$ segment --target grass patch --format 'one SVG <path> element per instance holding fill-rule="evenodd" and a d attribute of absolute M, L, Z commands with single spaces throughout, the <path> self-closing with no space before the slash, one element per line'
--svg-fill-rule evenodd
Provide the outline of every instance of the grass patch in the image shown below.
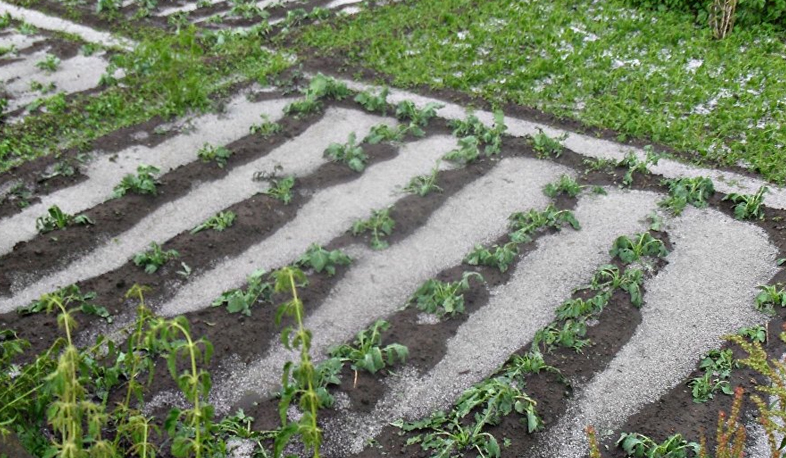
<path fill-rule="evenodd" d="M 708 27 L 696 24 L 692 14 L 631 8 L 619 0 L 600 2 L 562 0 L 523 2 L 508 0 L 477 2 L 466 0 L 424 0 L 401 2 L 306 28 L 298 42 L 321 53 L 328 51 L 390 76 L 394 85 L 406 87 L 421 85 L 436 89 L 455 89 L 496 102 L 511 102 L 582 121 L 585 125 L 614 129 L 620 133 L 620 141 L 632 137 L 665 144 L 690 153 L 695 162 L 728 165 L 744 161 L 764 177 L 778 183 L 786 183 L 786 151 L 777 145 L 786 144 L 786 113 L 782 108 L 786 87 L 779 83 L 786 74 L 786 47 L 776 32 L 763 28 L 738 29 L 724 40 L 714 40 Z"/>

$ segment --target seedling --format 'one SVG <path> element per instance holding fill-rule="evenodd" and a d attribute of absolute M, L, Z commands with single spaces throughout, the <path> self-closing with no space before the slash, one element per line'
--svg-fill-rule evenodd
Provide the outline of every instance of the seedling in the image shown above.
<path fill-rule="evenodd" d="M 55 298 L 63 304 L 72 308 L 84 308 L 88 309 L 94 307 L 99 307 L 90 302 L 96 298 L 96 292 L 82 293 L 78 285 L 72 284 L 47 295 L 50 299 Z M 25 306 L 17 308 L 17 312 L 21 315 L 27 315 L 39 313 L 46 310 L 48 302 L 42 299 L 38 299 Z"/>
<path fill-rule="evenodd" d="M 129 192 L 133 192 L 139 194 L 147 194 L 156 195 L 158 182 L 154 175 L 160 171 L 157 167 L 148 165 L 140 165 L 137 169 L 137 175 L 127 174 L 114 189 L 113 195 L 114 199 L 123 196 Z"/>
<path fill-rule="evenodd" d="M 567 210 L 559 210 L 551 203 L 545 210 L 539 211 L 532 209 L 525 213 L 517 212 L 510 215 L 509 220 L 509 227 L 513 231 L 509 234 L 511 241 L 518 243 L 527 243 L 531 241 L 534 233 L 542 229 L 551 228 L 558 230 L 569 224 L 574 230 L 580 230 L 580 224 L 571 211 Z"/>
<path fill-rule="evenodd" d="M 271 178 L 270 181 L 270 186 L 264 193 L 264 194 L 279 200 L 286 205 L 290 203 L 293 197 L 292 189 L 293 189 L 295 182 L 295 176 L 289 176 L 281 179 Z"/>
<path fill-rule="evenodd" d="M 474 162 L 480 157 L 479 144 L 478 138 L 474 136 L 469 136 L 458 139 L 458 148 L 447 153 L 443 159 L 463 165 L 464 165 Z"/>
<path fill-rule="evenodd" d="M 59 176 L 68 177 L 74 176 L 76 173 L 76 169 L 69 161 L 65 160 L 61 160 L 56 163 L 52 169 L 51 172 L 45 173 L 40 176 L 40 180 L 45 181 Z"/>
<path fill-rule="evenodd" d="M 368 161 L 368 157 L 363 150 L 361 146 L 356 144 L 356 136 L 354 132 L 349 135 L 347 143 L 343 145 L 338 143 L 331 143 L 324 153 L 324 156 L 335 162 L 346 164 L 352 170 L 359 173 L 363 171 Z"/>
<path fill-rule="evenodd" d="M 311 80 L 309 87 L 304 92 L 304 98 L 291 103 L 284 108 L 284 112 L 289 115 L 300 115 L 313 113 L 321 110 L 322 105 L 319 100 L 326 97 L 342 100 L 350 95 L 349 90 L 344 83 L 340 83 L 333 78 L 328 78 L 320 73 Z"/>
<path fill-rule="evenodd" d="M 763 186 L 753 195 L 733 193 L 727 194 L 722 200 L 730 200 L 735 203 L 734 210 L 735 218 L 742 220 L 751 219 L 763 219 L 764 217 L 763 205 L 764 199 L 764 194 L 769 191 L 769 187 Z"/>
<path fill-rule="evenodd" d="M 195 234 L 206 229 L 210 229 L 221 232 L 232 226 L 236 218 L 235 212 L 230 211 L 225 212 L 221 212 L 211 217 L 203 223 L 191 230 L 191 234 Z"/>
<path fill-rule="evenodd" d="M 247 316 L 251 316 L 251 307 L 256 304 L 270 302 L 273 294 L 273 285 L 262 280 L 266 273 L 264 270 L 257 270 L 250 275 L 247 279 L 247 287 L 245 291 L 242 289 L 235 289 L 224 292 L 210 304 L 214 307 L 226 306 L 228 313 L 241 313 Z"/>
<path fill-rule="evenodd" d="M 72 216 L 62 211 L 57 205 L 53 205 L 48 210 L 48 214 L 44 216 L 37 218 L 36 223 L 36 228 L 40 234 L 44 234 L 55 230 L 64 229 L 69 226 L 74 225 L 91 225 L 95 223 L 86 215 L 82 215 Z"/>
<path fill-rule="evenodd" d="M 432 169 L 431 174 L 417 176 L 412 178 L 407 186 L 404 190 L 422 197 L 424 197 L 432 192 L 442 192 L 442 188 L 436 185 L 437 178 L 439 171 L 439 164 Z"/>
<path fill-rule="evenodd" d="M 592 281 L 591 288 L 595 290 L 603 290 L 610 291 L 618 288 L 628 293 L 630 297 L 631 302 L 635 307 L 640 308 L 643 303 L 643 296 L 641 290 L 641 286 L 643 282 L 643 273 L 641 269 L 630 268 L 626 269 L 624 273 L 620 274 L 619 268 L 613 265 L 603 265 L 596 273 Z"/>
<path fill-rule="evenodd" d="M 370 132 L 363 141 L 370 144 L 377 144 L 384 141 L 393 142 L 401 142 L 404 138 L 407 132 L 406 127 L 400 125 L 397 127 L 391 127 L 385 123 L 376 125 L 371 128 Z"/>
<path fill-rule="evenodd" d="M 488 127 L 479 120 L 475 115 L 470 113 L 465 121 L 456 120 L 449 123 L 454 130 L 452 134 L 458 137 L 473 136 L 485 145 L 484 154 L 489 156 L 501 153 L 502 134 L 508 129 L 504 122 L 504 115 L 502 111 L 498 110 L 494 112 L 494 126 Z"/>
<path fill-rule="evenodd" d="M 428 280 L 417 289 L 409 301 L 410 303 L 414 302 L 419 310 L 442 317 L 447 316 L 451 317 L 460 313 L 464 313 L 465 308 L 464 297 L 464 293 L 470 289 L 470 279 L 473 278 L 481 282 L 485 281 L 480 273 L 474 272 L 464 272 L 461 280 L 454 282 L 443 282 L 439 280 L 433 279 Z"/>
<path fill-rule="evenodd" d="M 44 59 L 36 63 L 36 67 L 49 73 L 55 72 L 60 64 L 60 59 L 53 55 L 47 54 Z"/>
<path fill-rule="evenodd" d="M 666 257 L 669 253 L 662 241 L 653 237 L 649 232 L 644 232 L 633 236 L 633 238 L 625 236 L 621 236 L 616 239 L 609 253 L 613 257 L 618 257 L 623 263 L 628 264 L 637 261 L 643 257 Z"/>
<path fill-rule="evenodd" d="M 215 147 L 206 142 L 197 152 L 198 158 L 205 163 L 213 161 L 221 168 L 225 167 L 233 152 L 224 146 Z"/>
<path fill-rule="evenodd" d="M 144 252 L 136 254 L 133 259 L 134 264 L 139 267 L 143 267 L 146 273 L 151 274 L 155 273 L 158 269 L 164 265 L 170 260 L 178 258 L 180 254 L 175 250 L 163 251 L 157 243 L 151 241 L 150 249 Z"/>
<path fill-rule="evenodd" d="M 269 121 L 265 115 L 261 115 L 264 121 L 260 124 L 255 124 L 250 127 L 250 132 L 253 134 L 260 135 L 264 138 L 270 137 L 282 131 L 282 127 L 281 124 L 275 122 Z"/>
<path fill-rule="evenodd" d="M 683 178 L 671 180 L 665 180 L 664 183 L 668 185 L 669 189 L 670 197 L 658 203 L 661 207 L 669 208 L 675 215 L 681 214 L 685 207 L 689 204 L 701 209 L 708 205 L 707 199 L 714 194 L 715 190 L 711 179 L 704 177 L 696 177 L 694 178 Z"/>
<path fill-rule="evenodd" d="M 552 157 L 557 158 L 561 156 L 564 148 L 562 143 L 569 135 L 566 133 L 559 137 L 553 138 L 547 135 L 542 129 L 538 128 L 538 133 L 531 137 L 531 145 L 536 152 L 538 157 L 542 159 Z"/>
<path fill-rule="evenodd" d="M 755 300 L 756 304 L 756 309 L 770 314 L 774 314 L 776 305 L 782 307 L 780 308 L 786 307 L 786 289 L 779 287 L 781 285 L 762 285 L 757 288 L 760 290 Z"/>
<path fill-rule="evenodd" d="M 368 111 L 373 112 L 380 112 L 383 116 L 387 114 L 388 105 L 387 101 L 387 97 L 389 94 L 389 89 L 385 87 L 377 94 L 373 94 L 369 91 L 365 91 L 357 94 L 354 100 L 362 106 Z"/>
<path fill-rule="evenodd" d="M 33 197 L 33 193 L 26 187 L 24 183 L 18 183 L 12 187 L 9 193 L 6 197 L 9 201 L 15 201 L 15 205 L 19 208 L 25 208 L 30 205 L 30 201 Z"/>
<path fill-rule="evenodd" d="M 426 127 L 431 119 L 435 117 L 438 110 L 444 107 L 444 105 L 438 103 L 432 102 L 427 103 L 423 108 L 419 109 L 416 106 L 414 102 L 407 100 L 399 102 L 396 108 L 396 118 L 409 120 L 411 126 Z M 418 136 L 422 136 L 426 133 L 422 132 L 413 132 L 414 135 Z"/>
<path fill-rule="evenodd" d="M 687 442 L 679 433 L 669 437 L 660 445 L 648 437 L 637 433 L 622 433 L 616 445 L 624 450 L 627 456 L 637 458 L 688 458 L 690 453 L 698 455 L 700 448 L 700 444 L 693 442 Z"/>
<path fill-rule="evenodd" d="M 581 353 L 583 348 L 590 343 L 590 340 L 582 338 L 586 335 L 586 321 L 582 319 L 575 320 L 571 319 L 564 320 L 561 326 L 556 323 L 550 325 L 536 332 L 532 345 L 533 347 L 538 348 L 541 343 L 549 350 L 558 346 L 574 349 L 577 352 Z"/>
<path fill-rule="evenodd" d="M 296 263 L 297 266 L 303 268 L 313 268 L 317 273 L 326 272 L 330 277 L 336 274 L 336 266 L 346 266 L 352 263 L 352 259 L 339 249 L 330 251 L 317 244 L 312 244 Z"/>
<path fill-rule="evenodd" d="M 371 232 L 371 240 L 370 244 L 373 249 L 380 250 L 387 248 L 390 245 L 381 237 L 390 236 L 395 226 L 395 222 L 390 215 L 390 208 L 378 210 L 373 210 L 370 218 L 366 220 L 359 220 L 354 223 L 351 229 L 351 233 L 355 236 L 368 232 Z"/>
<path fill-rule="evenodd" d="M 351 344 L 343 344 L 329 351 L 331 357 L 339 358 L 343 362 L 351 362 L 351 368 L 357 373 L 360 369 L 374 374 L 388 366 L 394 365 L 398 362 L 404 363 L 408 356 L 408 349 L 403 345 L 396 343 L 381 347 L 382 341 L 382 332 L 387 331 L 391 325 L 386 321 L 378 319 L 369 329 L 361 331 L 357 334 L 355 341 Z"/>
<path fill-rule="evenodd" d="M 617 163 L 617 166 L 622 167 L 626 167 L 627 171 L 623 177 L 622 182 L 623 186 L 630 186 L 633 182 L 635 173 L 639 173 L 645 175 L 650 174 L 649 165 L 655 165 L 659 162 L 660 156 L 654 154 L 648 149 L 647 154 L 644 160 L 640 160 L 636 154 L 632 151 L 626 154 L 624 158 Z"/>
<path fill-rule="evenodd" d="M 687 385 L 691 387 L 693 400 L 697 403 L 703 403 L 713 398 L 716 391 L 721 391 L 725 394 L 729 395 L 733 395 L 733 390 L 728 381 L 732 370 L 739 366 L 734 360 L 731 349 L 710 351 L 706 357 L 702 359 L 699 368 L 705 372 L 703 376 L 691 379 Z"/>
<path fill-rule="evenodd" d="M 499 268 L 500 272 L 506 272 L 509 266 L 513 261 L 518 253 L 518 247 L 516 242 L 510 242 L 502 246 L 495 245 L 489 249 L 485 248 L 480 245 L 475 245 L 474 249 L 464 258 L 464 262 L 470 265 L 476 266 L 481 265 Z"/>
<path fill-rule="evenodd" d="M 558 181 L 554 183 L 550 183 L 545 186 L 543 190 L 544 194 L 551 198 L 554 198 L 560 195 L 564 194 L 571 198 L 576 197 L 581 192 L 582 186 L 571 176 L 564 174 L 560 176 Z"/>

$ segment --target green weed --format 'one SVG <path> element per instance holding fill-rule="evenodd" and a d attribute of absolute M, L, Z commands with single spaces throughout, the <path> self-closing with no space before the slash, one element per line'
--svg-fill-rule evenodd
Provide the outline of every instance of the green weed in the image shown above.
<path fill-rule="evenodd" d="M 137 175 L 127 174 L 114 189 L 113 194 L 113 198 L 118 198 L 123 196 L 129 192 L 133 192 L 139 194 L 145 194 L 156 195 L 158 182 L 154 176 L 160 171 L 157 167 L 148 165 L 140 165 L 137 169 Z"/>
<path fill-rule="evenodd" d="M 191 230 L 191 234 L 195 234 L 204 230 L 210 229 L 221 232 L 233 225 L 236 218 L 235 212 L 230 211 L 225 212 L 220 212 L 194 228 Z"/>
<path fill-rule="evenodd" d="M 475 279 L 480 282 L 485 282 L 481 274 L 474 272 L 464 272 L 461 280 L 453 282 L 444 282 L 434 279 L 429 279 L 417 289 L 408 302 L 416 304 L 417 308 L 427 313 L 434 314 L 440 317 L 446 316 L 451 317 L 457 314 L 464 313 L 465 308 L 464 301 L 464 293 L 470 289 L 470 279 Z"/>
<path fill-rule="evenodd" d="M 70 215 L 62 211 L 57 205 L 53 205 L 47 210 L 47 215 L 37 218 L 36 223 L 36 228 L 39 233 L 44 234 L 55 230 L 64 229 L 69 226 L 76 225 L 91 225 L 95 223 L 86 215 L 78 215 L 76 216 Z"/>
<path fill-rule="evenodd" d="M 136 266 L 144 268 L 145 272 L 149 274 L 153 274 L 170 260 L 178 258 L 180 254 L 175 250 L 169 250 L 165 251 L 161 249 L 161 246 L 154 242 L 151 242 L 149 250 L 139 253 L 134 256 L 133 261 Z"/>
<path fill-rule="evenodd" d="M 378 210 L 373 210 L 370 218 L 366 220 L 359 220 L 352 224 L 351 232 L 355 237 L 367 232 L 371 232 L 371 247 L 376 250 L 382 250 L 389 246 L 388 242 L 381 238 L 391 235 L 396 223 L 390 215 L 390 208 Z"/>
<path fill-rule="evenodd" d="M 764 217 L 763 205 L 764 199 L 764 194 L 768 191 L 768 187 L 762 186 L 756 193 L 752 195 L 733 193 L 727 194 L 722 200 L 730 200 L 735 204 L 734 209 L 735 218 L 742 220 L 751 219 L 763 219 Z"/>

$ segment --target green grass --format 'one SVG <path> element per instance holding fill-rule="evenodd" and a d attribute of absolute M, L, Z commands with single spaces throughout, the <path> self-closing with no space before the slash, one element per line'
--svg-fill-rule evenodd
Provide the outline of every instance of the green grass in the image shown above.
<path fill-rule="evenodd" d="M 586 125 L 615 129 L 622 139 L 637 138 L 669 145 L 681 151 L 694 152 L 693 161 L 708 164 L 733 164 L 743 160 L 764 177 L 778 183 L 786 183 L 786 151 L 777 145 L 786 144 L 785 113 L 786 85 L 780 84 L 786 74 L 786 47 L 777 33 L 760 28 L 738 28 L 726 40 L 714 41 L 708 26 L 695 24 L 694 17 L 680 13 L 633 9 L 620 0 L 601 2 L 563 0 L 522 2 L 511 0 L 422 0 L 406 1 L 306 28 L 299 40 L 301 47 L 312 47 L 322 54 L 328 51 L 388 75 L 398 87 L 421 86 L 456 89 L 496 102 L 512 102 L 581 121 Z"/>
<path fill-rule="evenodd" d="M 29 116 L 19 123 L 0 126 L 0 172 L 41 156 L 58 152 L 71 147 L 88 150 L 92 141 L 117 129 L 142 122 L 157 116 L 167 118 L 191 111 L 207 111 L 214 107 L 214 98 L 226 92 L 228 75 L 237 75 L 242 80 L 254 79 L 264 83 L 290 65 L 282 55 L 261 49 L 263 38 L 257 36 L 227 37 L 221 43 L 209 37 L 197 37 L 192 30 L 183 30 L 179 34 L 168 36 L 153 34 L 144 39 L 134 51 L 116 56 L 113 60 L 114 65 L 125 72 L 124 86 L 114 85 L 111 78 L 105 79 L 109 85 L 102 91 L 92 96 L 78 95 L 68 101 L 63 109 Z"/>

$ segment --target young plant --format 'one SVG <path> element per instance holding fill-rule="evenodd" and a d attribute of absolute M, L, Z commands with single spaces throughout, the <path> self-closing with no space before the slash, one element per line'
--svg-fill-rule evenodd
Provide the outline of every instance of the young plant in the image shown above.
<path fill-rule="evenodd" d="M 661 206 L 670 209 L 674 215 L 680 215 L 685 208 L 689 204 L 701 209 L 708 205 L 707 199 L 714 194 L 715 190 L 711 179 L 704 177 L 695 177 L 693 178 L 683 178 L 663 181 L 668 185 L 670 197 L 658 203 Z"/>
<path fill-rule="evenodd" d="M 293 197 L 292 189 L 293 189 L 295 182 L 295 176 L 289 176 L 281 179 L 271 178 L 270 181 L 270 186 L 264 193 L 264 194 L 279 200 L 286 205 L 290 203 Z"/>
<path fill-rule="evenodd" d="M 388 105 L 387 101 L 387 97 L 389 94 L 389 89 L 385 87 L 377 94 L 373 94 L 369 91 L 365 91 L 357 94 L 354 100 L 362 106 L 368 111 L 373 112 L 380 112 L 383 116 L 387 114 Z"/>
<path fill-rule="evenodd" d="M 60 64 L 60 59 L 53 55 L 47 54 L 44 59 L 36 63 L 36 67 L 49 73 L 55 72 Z"/>
<path fill-rule="evenodd" d="M 756 326 L 745 328 L 740 329 L 737 333 L 738 336 L 741 336 L 746 338 L 752 342 L 765 343 L 767 339 L 767 331 L 765 327 L 760 325 Z"/>
<path fill-rule="evenodd" d="M 644 232 L 633 236 L 633 238 L 625 236 L 621 236 L 616 239 L 610 251 L 611 257 L 618 257 L 623 263 L 628 264 L 637 261 L 643 257 L 666 257 L 669 253 L 662 241 L 653 237 L 649 232 Z"/>
<path fill-rule="evenodd" d="M 78 215 L 76 216 L 70 215 L 62 211 L 56 204 L 48 208 L 47 215 L 37 218 L 36 223 L 36 228 L 39 233 L 44 234 L 56 230 L 63 229 L 69 226 L 76 225 L 91 225 L 95 223 L 86 215 Z"/>
<path fill-rule="evenodd" d="M 643 303 L 643 297 L 641 287 L 643 280 L 643 274 L 642 270 L 634 268 L 627 268 L 624 273 L 620 274 L 620 270 L 614 265 L 609 264 L 602 266 L 593 277 L 591 287 L 594 290 L 603 290 L 610 291 L 618 288 L 628 293 L 632 304 L 639 309 Z"/>
<path fill-rule="evenodd" d="M 356 136 L 354 132 L 349 135 L 347 143 L 343 145 L 338 143 L 331 143 L 324 153 L 324 156 L 335 162 L 346 164 L 352 170 L 359 173 L 363 171 L 368 161 L 368 157 L 363 150 L 361 146 L 356 144 Z"/>
<path fill-rule="evenodd" d="M 544 194 L 551 198 L 554 198 L 560 195 L 564 194 L 572 198 L 576 197 L 581 192 L 582 186 L 571 176 L 563 174 L 560 177 L 558 181 L 554 183 L 550 183 L 545 186 L 543 190 Z"/>
<path fill-rule="evenodd" d="M 478 138 L 474 136 L 466 136 L 458 140 L 458 148 L 447 153 L 444 157 L 445 160 L 464 165 L 474 162 L 480 157 L 479 144 Z"/>
<path fill-rule="evenodd" d="M 470 113 L 465 121 L 455 120 L 450 123 L 453 130 L 453 135 L 458 137 L 473 136 L 485 145 L 484 154 L 489 156 L 501 153 L 502 134 L 508 129 L 504 122 L 504 115 L 502 111 L 498 110 L 494 112 L 494 126 L 488 127 L 478 119 L 475 115 Z"/>
<path fill-rule="evenodd" d="M 389 246 L 388 242 L 381 237 L 390 236 L 395 226 L 395 222 L 390 215 L 390 208 L 378 210 L 373 210 L 370 218 L 366 220 L 359 220 L 352 224 L 351 232 L 355 237 L 367 232 L 371 232 L 371 247 L 376 250 L 382 250 Z"/>
<path fill-rule="evenodd" d="M 409 120 L 413 135 L 421 137 L 426 133 L 421 129 L 427 126 L 429 121 L 436 116 L 437 111 L 445 106 L 439 103 L 431 102 L 427 103 L 423 108 L 418 109 L 414 102 L 407 100 L 403 100 L 397 105 L 395 114 L 398 119 Z"/>
<path fill-rule="evenodd" d="M 351 344 L 343 344 L 331 350 L 329 356 L 338 358 L 343 362 L 350 362 L 353 371 L 364 370 L 374 374 L 388 366 L 405 362 L 408 356 L 408 349 L 403 345 L 396 343 L 381 347 L 382 341 L 382 332 L 387 331 L 391 325 L 386 321 L 378 319 L 369 329 L 361 331 L 357 334 L 355 341 Z"/>
<path fill-rule="evenodd" d="M 333 78 L 326 77 L 320 73 L 311 80 L 308 88 L 304 92 L 304 98 L 291 103 L 284 108 L 285 114 L 300 116 L 300 115 L 313 113 L 321 110 L 322 106 L 320 99 L 325 98 L 332 98 L 338 100 L 342 100 L 350 95 L 349 89 L 344 84 L 337 81 Z"/>
<path fill-rule="evenodd" d="M 351 264 L 352 260 L 350 257 L 340 250 L 335 250 L 329 251 L 317 244 L 312 244 L 296 263 L 297 266 L 303 268 L 313 268 L 317 273 L 326 272 L 330 277 L 336 274 L 336 266 L 345 266 Z"/>
<path fill-rule="evenodd" d="M 534 233 L 542 229 L 549 228 L 560 230 L 565 226 L 569 225 L 575 230 L 580 230 L 580 224 L 571 211 L 567 210 L 559 210 L 551 203 L 547 208 L 541 211 L 532 209 L 527 212 L 518 212 L 514 213 L 509 216 L 509 226 L 512 231 L 509 235 L 511 241 L 518 243 L 527 243 L 531 241 Z"/>
<path fill-rule="evenodd" d="M 779 287 L 781 285 L 762 285 L 757 288 L 760 290 L 755 299 L 756 307 L 757 310 L 770 314 L 775 314 L 775 306 L 786 307 L 786 289 Z"/>
<path fill-rule="evenodd" d="M 229 313 L 241 313 L 247 316 L 251 316 L 251 307 L 256 304 L 270 302 L 273 294 L 273 286 L 268 282 L 264 282 L 263 278 L 267 273 L 262 270 L 257 270 L 250 275 L 247 279 L 247 287 L 245 291 L 239 288 L 227 291 L 223 293 L 210 304 L 214 307 L 226 306 Z"/>
<path fill-rule="evenodd" d="M 700 449 L 700 444 L 693 442 L 687 442 L 680 434 L 676 434 L 667 438 L 664 442 L 659 444 L 648 437 L 637 433 L 622 433 L 616 444 L 620 448 L 625 452 L 627 456 L 637 458 L 689 458 L 689 453 L 698 454 Z"/>
<path fill-rule="evenodd" d="M 144 268 L 145 272 L 149 274 L 153 274 L 170 260 L 178 258 L 180 254 L 175 250 L 163 251 L 158 243 L 151 242 L 149 250 L 135 255 L 133 261 L 136 266 Z"/>
<path fill-rule="evenodd" d="M 387 124 L 382 123 L 372 127 L 369 134 L 364 138 L 363 142 L 371 144 L 377 144 L 384 141 L 391 142 L 401 142 L 404 138 L 407 132 L 407 128 L 400 125 L 397 127 L 391 127 Z"/>
<path fill-rule="evenodd" d="M 282 131 L 282 127 L 281 124 L 274 122 L 268 120 L 267 116 L 263 114 L 262 117 L 264 121 L 260 124 L 253 124 L 250 128 L 250 133 L 257 135 L 261 135 L 262 137 L 267 138 L 272 136 Z"/>
<path fill-rule="evenodd" d="M 123 196 L 129 192 L 133 192 L 139 194 L 145 194 L 156 195 L 158 182 L 154 175 L 160 171 L 157 167 L 148 165 L 140 165 L 137 169 L 137 175 L 127 174 L 114 189 L 113 197 L 118 198 Z"/>
<path fill-rule="evenodd" d="M 197 151 L 198 158 L 205 163 L 213 161 L 221 168 L 225 167 L 229 159 L 233 153 L 228 148 L 221 146 L 216 147 L 209 144 L 210 143 L 206 143 Z"/>
<path fill-rule="evenodd" d="M 54 292 L 47 295 L 47 298 L 51 300 L 56 299 L 62 304 L 68 307 L 86 310 L 97 308 L 103 308 L 90 302 L 97 297 L 95 292 L 82 293 L 80 289 L 76 284 L 73 284 L 59 289 Z M 19 307 L 16 312 L 21 315 L 26 315 L 38 313 L 46 310 L 48 302 L 41 299 L 33 301 L 26 306 Z"/>
<path fill-rule="evenodd" d="M 319 452 L 322 441 L 322 430 L 317 423 L 317 412 L 324 404 L 326 390 L 322 387 L 323 395 L 318 390 L 320 386 L 316 369 L 309 354 L 311 343 L 311 331 L 305 328 L 303 323 L 305 313 L 303 303 L 300 299 L 297 290 L 297 285 L 302 283 L 307 279 L 301 270 L 290 267 L 285 267 L 272 274 L 275 292 L 289 295 L 290 299 L 281 305 L 275 316 L 276 325 L 280 325 L 282 317 L 287 316 L 294 318 L 294 327 L 287 326 L 282 332 L 282 340 L 287 349 L 299 349 L 300 361 L 296 367 L 290 360 L 285 364 L 282 380 L 283 385 L 280 396 L 279 411 L 282 426 L 274 442 L 274 454 L 279 457 L 292 436 L 300 435 L 305 447 L 312 450 L 314 458 L 319 458 Z M 294 399 L 299 399 L 299 407 L 302 415 L 297 422 L 290 423 L 287 412 Z"/>
<path fill-rule="evenodd" d="M 481 274 L 474 272 L 464 272 L 461 280 L 454 282 L 443 282 L 439 280 L 433 279 L 428 280 L 416 290 L 408 302 L 414 302 L 418 309 L 427 313 L 434 314 L 440 317 L 448 316 L 451 317 L 460 313 L 464 313 L 465 308 L 464 301 L 464 293 L 470 289 L 470 279 L 473 278 L 481 282 L 485 282 Z"/>
<path fill-rule="evenodd" d="M 735 204 L 734 209 L 735 218 L 742 220 L 751 219 L 763 219 L 764 217 L 763 205 L 764 199 L 764 194 L 770 189 L 763 185 L 755 194 L 751 195 L 745 194 L 731 193 L 726 195 L 723 200 L 730 200 Z"/>
<path fill-rule="evenodd" d="M 693 401 L 697 403 L 703 403 L 713 398 L 716 391 L 721 391 L 725 394 L 729 395 L 733 394 L 733 390 L 729 383 L 731 372 L 734 368 L 738 367 L 738 363 L 734 361 L 732 352 L 729 348 L 725 350 L 712 350 L 707 355 L 700 363 L 699 368 L 705 372 L 702 376 L 691 379 L 687 385 L 691 387 L 692 393 Z"/>
<path fill-rule="evenodd" d="M 587 327 L 586 320 L 582 318 L 578 319 L 569 319 L 565 320 L 560 323 L 553 323 L 546 327 L 537 331 L 533 340 L 532 346 L 538 349 L 541 343 L 549 350 L 558 346 L 573 349 L 577 352 L 581 353 L 584 346 L 589 344 L 591 340 L 582 338 L 586 335 Z"/>
<path fill-rule="evenodd" d="M 464 258 L 464 262 L 470 265 L 476 266 L 480 265 L 494 267 L 498 268 L 502 273 L 506 272 L 509 266 L 513 261 L 518 253 L 518 246 L 516 242 L 510 242 L 502 246 L 495 245 L 489 249 L 485 248 L 481 245 L 475 245 L 474 249 Z"/>
<path fill-rule="evenodd" d="M 220 232 L 232 226 L 236 218 L 235 212 L 230 211 L 225 212 L 220 212 L 194 228 L 191 231 L 191 235 L 207 229 L 211 229 Z"/>
<path fill-rule="evenodd" d="M 542 159 L 551 157 L 558 158 L 563 152 L 563 147 L 562 142 L 566 139 L 568 135 L 567 133 L 557 138 L 553 138 L 547 135 L 542 129 L 538 128 L 538 133 L 531 137 L 530 144 L 536 152 L 538 157 Z"/>
<path fill-rule="evenodd" d="M 442 192 L 442 189 L 436 183 L 439 170 L 439 165 L 437 164 L 429 175 L 421 175 L 412 178 L 409 183 L 404 189 L 406 191 L 417 195 L 421 197 L 424 197 L 432 192 Z"/>
<path fill-rule="evenodd" d="M 656 165 L 659 161 L 660 157 L 648 150 L 644 160 L 640 160 L 636 154 L 632 151 L 626 154 L 624 158 L 617 163 L 617 167 L 623 167 L 627 168 L 626 172 L 623 177 L 622 182 L 623 186 L 629 186 L 633 183 L 634 175 L 637 173 L 645 175 L 650 173 L 649 166 L 652 165 Z"/>

